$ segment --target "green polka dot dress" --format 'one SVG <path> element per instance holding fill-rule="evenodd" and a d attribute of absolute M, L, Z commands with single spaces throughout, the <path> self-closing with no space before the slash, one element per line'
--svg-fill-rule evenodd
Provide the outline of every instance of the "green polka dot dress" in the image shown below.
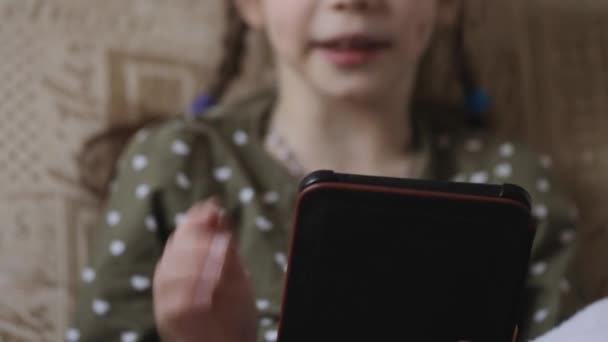
<path fill-rule="evenodd" d="M 145 128 L 135 136 L 119 164 L 119 174 L 112 187 L 105 214 L 97 232 L 96 248 L 88 266 L 81 272 L 82 284 L 72 327 L 65 334 L 66 341 L 159 341 L 153 315 L 152 284 L 153 272 L 167 239 L 193 203 L 214 196 L 220 196 L 234 221 L 240 253 L 253 281 L 259 318 L 258 341 L 275 341 L 287 260 L 287 254 L 292 218 L 298 183 L 285 168 L 265 151 L 262 140 L 274 97 L 263 94 L 229 105 L 216 108 L 202 118 L 180 118 L 159 126 Z M 516 183 L 528 189 L 534 198 L 534 214 L 540 222 L 534 249 L 526 295 L 523 335 L 531 338 L 550 329 L 578 307 L 575 286 L 566 275 L 576 240 L 575 218 L 576 211 L 570 202 L 561 195 L 551 176 L 551 157 L 536 155 L 524 146 L 510 141 L 500 141 L 485 135 L 462 132 L 434 132 L 423 130 L 424 166 L 420 178 L 478 183 Z"/>

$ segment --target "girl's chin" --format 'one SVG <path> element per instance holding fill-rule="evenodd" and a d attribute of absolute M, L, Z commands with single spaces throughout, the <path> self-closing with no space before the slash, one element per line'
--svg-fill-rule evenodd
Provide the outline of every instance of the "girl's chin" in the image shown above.
<path fill-rule="evenodd" d="M 315 65 L 316 67 L 309 71 L 309 79 L 318 90 L 322 93 L 332 97 L 338 98 L 369 101 L 378 98 L 383 98 L 394 89 L 396 82 L 394 75 L 389 75 L 380 68 L 376 68 L 372 67 L 355 70 L 338 70 L 324 65 Z"/>
<path fill-rule="evenodd" d="M 338 100 L 347 100 L 357 102 L 375 102 L 384 99 L 389 90 L 388 88 L 377 85 L 372 82 L 353 82 L 352 80 L 343 82 L 335 79 L 333 80 L 320 80 L 316 82 L 320 94 Z"/>

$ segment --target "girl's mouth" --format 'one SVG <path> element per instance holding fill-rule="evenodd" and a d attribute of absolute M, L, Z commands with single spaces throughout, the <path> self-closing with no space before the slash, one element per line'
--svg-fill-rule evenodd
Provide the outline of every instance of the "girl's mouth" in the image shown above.
<path fill-rule="evenodd" d="M 387 40 L 374 38 L 363 35 L 349 35 L 347 36 L 342 36 L 320 42 L 314 43 L 314 47 L 320 50 L 328 58 L 331 63 L 341 67 L 357 67 L 371 62 L 376 56 L 392 47 L 391 42 Z"/>

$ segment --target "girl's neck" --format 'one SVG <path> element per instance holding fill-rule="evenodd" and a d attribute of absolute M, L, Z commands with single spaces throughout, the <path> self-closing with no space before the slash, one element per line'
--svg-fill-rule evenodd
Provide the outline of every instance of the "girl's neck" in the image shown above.
<path fill-rule="evenodd" d="M 377 101 L 360 101 L 356 99 L 338 99 L 320 95 L 308 86 L 292 78 L 292 81 L 283 79 L 278 99 L 270 124 L 270 130 L 280 136 L 301 165 L 307 171 L 326 169 L 344 172 L 390 176 L 409 176 L 412 162 L 410 155 L 412 140 L 411 118 L 408 112 L 412 82 L 396 87 Z"/>

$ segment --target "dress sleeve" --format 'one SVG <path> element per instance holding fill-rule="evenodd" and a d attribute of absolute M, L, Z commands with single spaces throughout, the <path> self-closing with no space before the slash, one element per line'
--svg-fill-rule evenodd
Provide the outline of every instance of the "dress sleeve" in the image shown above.
<path fill-rule="evenodd" d="M 153 314 L 152 283 L 155 266 L 161 255 L 167 238 L 195 199 L 207 197 L 213 188 L 206 181 L 205 149 L 194 135 L 188 135 L 178 121 L 153 129 L 144 129 L 136 135 L 119 163 L 119 175 L 112 186 L 112 193 L 95 236 L 95 248 L 89 264 L 81 273 L 82 281 L 73 326 L 66 333 L 66 341 L 114 341 L 129 342 L 158 340 Z M 191 177 L 196 174 L 197 180 Z"/>

